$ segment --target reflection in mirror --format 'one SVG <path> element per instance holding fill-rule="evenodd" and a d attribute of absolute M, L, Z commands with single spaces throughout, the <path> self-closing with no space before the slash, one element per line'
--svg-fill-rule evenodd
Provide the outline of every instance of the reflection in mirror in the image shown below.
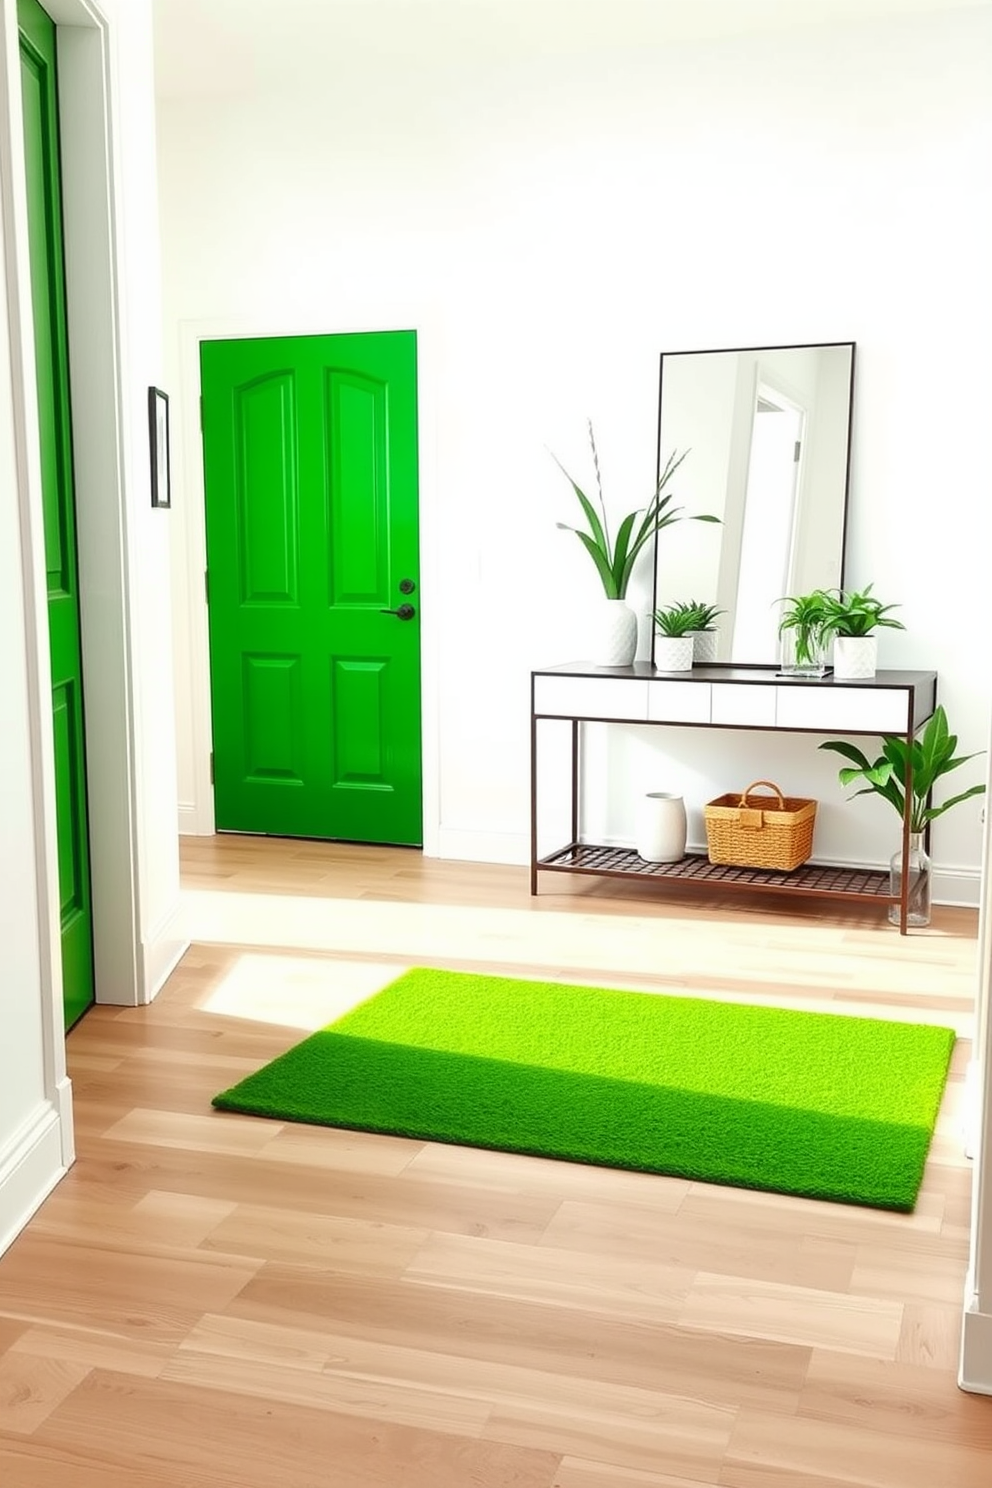
<path fill-rule="evenodd" d="M 715 658 L 717 664 L 775 666 L 779 660 L 778 599 L 842 585 L 845 522 L 849 475 L 854 342 L 662 354 L 659 399 L 659 470 L 672 450 L 691 452 L 679 471 L 677 501 L 689 511 L 708 511 L 722 518 L 720 528 L 683 522 L 656 537 L 654 607 L 689 599 L 717 605 L 721 611 Z"/>

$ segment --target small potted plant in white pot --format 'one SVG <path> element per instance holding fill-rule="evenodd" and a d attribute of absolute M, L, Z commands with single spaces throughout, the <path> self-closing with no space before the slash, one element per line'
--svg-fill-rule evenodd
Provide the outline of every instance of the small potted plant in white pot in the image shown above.
<path fill-rule="evenodd" d="M 835 678 L 842 680 L 870 679 L 875 676 L 877 665 L 877 628 L 884 627 L 904 629 L 903 623 L 889 614 L 898 605 L 883 604 L 872 595 L 871 583 L 860 591 L 829 590 L 824 593 L 824 616 L 821 629 L 824 640 L 833 640 L 833 669 Z"/>
<path fill-rule="evenodd" d="M 655 610 L 653 617 L 657 633 L 655 640 L 654 656 L 657 669 L 668 672 L 685 671 L 691 670 L 694 657 L 693 631 L 698 622 L 698 607 L 692 602 L 678 602 Z"/>
<path fill-rule="evenodd" d="M 715 605 L 692 600 L 686 603 L 695 611 L 693 626 L 691 632 L 694 644 L 693 664 L 705 664 L 715 662 L 719 635 L 716 618 L 726 612 Z"/>
<path fill-rule="evenodd" d="M 558 528 L 575 533 L 591 557 L 602 585 L 605 598 L 602 614 L 601 638 L 590 661 L 603 666 L 626 666 L 633 662 L 637 639 L 637 617 L 626 601 L 627 587 L 637 558 L 645 546 L 656 533 L 681 520 L 720 522 L 716 516 L 689 514 L 671 504 L 674 498 L 665 488 L 688 453 L 672 453 L 660 474 L 653 493 L 646 506 L 629 513 L 621 520 L 614 540 L 611 536 L 603 493 L 597 449 L 592 424 L 589 420 L 588 433 L 592 454 L 599 510 L 554 456 L 557 463 L 571 485 L 585 518 L 587 530 L 559 521 Z"/>

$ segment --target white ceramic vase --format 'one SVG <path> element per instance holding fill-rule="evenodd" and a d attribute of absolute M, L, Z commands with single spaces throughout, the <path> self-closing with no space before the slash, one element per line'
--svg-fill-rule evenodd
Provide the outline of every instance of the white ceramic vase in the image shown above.
<path fill-rule="evenodd" d="M 636 651 L 637 639 L 637 615 L 624 600 L 602 598 L 590 613 L 589 632 L 589 659 L 593 664 L 606 667 L 631 666 Z"/>
<path fill-rule="evenodd" d="M 661 792 L 653 792 L 645 795 L 640 804 L 637 828 L 637 853 L 643 860 L 651 862 L 676 862 L 685 855 L 687 828 L 686 810 L 682 796 Z"/>
<path fill-rule="evenodd" d="M 860 680 L 873 678 L 876 674 L 877 662 L 877 637 L 873 635 L 858 637 L 838 636 L 833 639 L 833 662 L 834 678 L 841 680 Z"/>
<path fill-rule="evenodd" d="M 692 668 L 694 656 L 694 644 L 692 635 L 673 637 L 658 634 L 655 639 L 655 648 L 654 661 L 657 669 L 664 672 L 688 671 Z"/>

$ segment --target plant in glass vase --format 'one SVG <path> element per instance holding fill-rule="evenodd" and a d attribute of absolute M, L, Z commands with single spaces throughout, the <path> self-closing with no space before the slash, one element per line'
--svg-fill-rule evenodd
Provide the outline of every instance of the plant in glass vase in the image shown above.
<path fill-rule="evenodd" d="M 958 737 L 950 733 L 943 705 L 937 705 L 922 734 L 909 745 L 903 736 L 882 735 L 882 755 L 872 763 L 859 748 L 846 739 L 822 742 L 819 748 L 836 752 L 853 763 L 839 771 L 839 782 L 845 786 L 861 781 L 863 786 L 851 799 L 864 794 L 879 794 L 895 808 L 903 822 L 906 818 L 907 774 L 910 778 L 908 817 L 909 837 L 908 858 L 904 869 L 902 847 L 893 856 L 890 867 L 890 890 L 893 896 L 901 896 L 904 870 L 908 879 L 908 925 L 924 926 L 930 923 L 931 893 L 931 863 L 923 841 L 929 823 L 959 803 L 986 790 L 985 783 L 976 784 L 938 804 L 932 804 L 931 793 L 936 781 L 978 755 L 956 756 Z M 901 919 L 901 904 L 890 905 L 889 922 L 899 926 Z"/>
<path fill-rule="evenodd" d="M 593 561 L 608 607 L 604 616 L 603 642 L 593 660 L 607 666 L 630 665 L 636 648 L 637 624 L 635 614 L 626 603 L 627 588 L 637 557 L 656 533 L 681 520 L 719 522 L 719 517 L 686 513 L 682 507 L 673 506 L 674 494 L 665 489 L 689 452 L 671 453 L 659 476 L 652 496 L 646 505 L 625 515 L 617 528 L 615 540 L 611 535 L 604 497 L 597 448 L 591 419 L 587 424 L 596 484 L 597 504 L 589 498 L 556 457 L 552 456 L 571 486 L 580 505 L 586 524 L 585 529 L 561 521 L 556 524 L 560 529 L 575 533 Z"/>
<path fill-rule="evenodd" d="M 824 590 L 815 590 L 803 595 L 784 597 L 779 601 L 784 607 L 780 614 L 778 632 L 791 648 L 791 654 L 783 654 L 781 671 L 789 675 L 816 679 L 824 675 L 826 638 L 824 631 L 827 614 L 828 596 Z"/>

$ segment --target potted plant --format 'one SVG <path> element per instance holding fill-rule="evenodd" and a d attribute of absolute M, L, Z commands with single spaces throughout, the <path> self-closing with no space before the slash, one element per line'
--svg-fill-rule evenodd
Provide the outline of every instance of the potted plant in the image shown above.
<path fill-rule="evenodd" d="M 716 659 L 718 629 L 715 623 L 717 617 L 727 612 L 715 605 L 696 601 L 687 601 L 688 605 L 695 611 L 694 621 L 691 631 L 694 643 L 693 658 L 694 663 L 713 663 Z"/>
<path fill-rule="evenodd" d="M 889 612 L 899 606 L 881 603 L 872 593 L 872 583 L 860 591 L 829 590 L 824 592 L 825 616 L 822 625 L 822 634 L 825 640 L 833 639 L 833 668 L 835 677 L 844 680 L 857 680 L 875 677 L 877 663 L 877 638 L 874 632 L 880 627 L 905 628 L 901 621 L 892 617 Z"/>
<path fill-rule="evenodd" d="M 658 634 L 655 641 L 655 663 L 658 669 L 664 671 L 689 671 L 693 665 L 694 653 L 693 631 L 698 623 L 698 606 L 692 601 L 675 603 L 654 611 L 653 618 Z"/>
<path fill-rule="evenodd" d="M 979 783 L 936 805 L 930 799 L 935 782 L 977 755 L 956 756 L 957 736 L 950 733 L 943 705 L 937 705 L 920 738 L 915 738 L 910 746 L 902 736 L 882 735 L 882 754 L 873 763 L 848 739 L 822 742 L 819 748 L 836 752 L 853 763 L 839 771 L 839 781 L 843 786 L 863 782 L 855 796 L 874 793 L 888 801 L 906 822 L 907 774 L 909 778 L 908 857 L 906 872 L 908 879 L 908 924 L 921 927 L 930 923 L 930 860 L 924 846 L 924 835 L 930 822 L 959 803 L 986 790 L 985 784 Z M 893 896 L 901 895 L 903 873 L 902 848 L 893 855 L 890 866 L 890 889 Z M 892 904 L 889 910 L 889 923 L 900 925 L 900 904 Z"/>
<path fill-rule="evenodd" d="M 588 433 L 592 454 L 599 510 L 557 459 L 553 457 L 574 491 L 587 525 L 586 530 L 560 521 L 556 525 L 561 529 L 575 533 L 592 559 L 603 588 L 605 600 L 609 603 L 602 644 L 594 660 L 609 666 L 630 665 L 636 649 L 637 623 L 635 614 L 626 603 L 627 587 L 637 558 L 647 543 L 656 533 L 681 520 L 719 522 L 716 516 L 687 514 L 681 507 L 672 506 L 673 494 L 665 489 L 689 451 L 673 452 L 666 462 L 648 504 L 627 514 L 617 527 L 615 539 L 611 536 L 603 492 L 598 455 L 592 423 L 588 420 Z"/>
<path fill-rule="evenodd" d="M 780 615 L 778 629 L 779 633 L 785 640 L 781 669 L 783 673 L 796 677 L 818 678 L 824 676 L 826 639 L 824 633 L 827 610 L 827 594 L 821 590 L 815 590 L 807 594 L 785 597 L 779 602 L 785 606 Z"/>

